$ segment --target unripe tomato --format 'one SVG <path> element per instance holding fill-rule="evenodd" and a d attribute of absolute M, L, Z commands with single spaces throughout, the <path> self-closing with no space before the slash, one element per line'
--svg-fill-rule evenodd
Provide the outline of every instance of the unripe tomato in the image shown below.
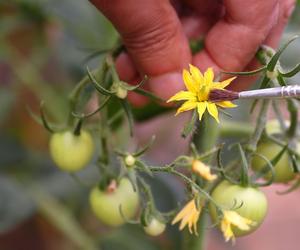
<path fill-rule="evenodd" d="M 161 234 L 165 231 L 166 225 L 160 221 L 155 218 L 151 218 L 150 222 L 149 223 L 145 228 L 144 226 L 144 230 L 148 235 L 153 236 L 157 236 Z"/>
<path fill-rule="evenodd" d="M 279 183 L 285 183 L 295 178 L 295 174 L 293 171 L 291 164 L 289 160 L 289 156 L 287 152 L 284 152 L 280 159 L 274 167 L 274 173 L 275 171 L 274 180 L 272 181 Z M 270 161 L 282 150 L 282 147 L 274 143 L 270 142 L 263 142 L 258 145 L 257 149 L 257 153 L 258 153 L 264 156 Z M 266 164 L 266 161 L 262 159 L 262 158 L 258 156 L 254 156 L 252 162 L 252 169 L 255 171 L 261 171 Z M 271 171 L 264 176 L 265 179 L 270 179 L 271 177 Z"/>
<path fill-rule="evenodd" d="M 51 136 L 49 146 L 50 150 L 50 154 L 53 160 L 59 168 L 65 171 L 74 172 L 72 171 L 77 171 L 85 167 L 90 161 L 93 155 L 94 151 L 94 143 L 91 134 L 85 130 L 81 130 L 80 135 L 74 135 L 71 131 L 67 131 L 55 133 Z"/>
<path fill-rule="evenodd" d="M 249 231 L 243 231 L 239 229 L 235 226 L 232 226 L 233 233 L 237 237 L 241 236 L 246 235 L 256 230 L 263 221 L 266 215 L 267 211 L 267 200 L 263 192 L 256 188 L 250 187 L 245 187 L 238 185 L 231 184 L 227 181 L 223 181 L 214 189 L 211 195 L 214 201 L 223 209 L 228 210 L 232 210 L 236 212 L 241 216 L 255 222 L 255 225 L 251 225 Z M 217 221 L 217 211 L 214 205 L 210 203 L 210 213 L 213 221 Z"/>
<path fill-rule="evenodd" d="M 131 219 L 135 215 L 138 208 L 139 200 L 138 192 L 134 192 L 132 185 L 127 178 L 122 178 L 115 190 L 101 191 L 98 187 L 94 187 L 91 191 L 90 196 L 90 203 L 92 210 L 99 219 L 104 223 L 111 226 L 117 226 L 121 225 L 125 222 L 120 212 L 120 205 L 123 214 L 125 218 Z"/>

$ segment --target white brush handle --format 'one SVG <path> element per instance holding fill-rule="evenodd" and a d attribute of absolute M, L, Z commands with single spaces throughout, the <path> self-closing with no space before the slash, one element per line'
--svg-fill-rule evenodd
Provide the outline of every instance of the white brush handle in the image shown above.
<path fill-rule="evenodd" d="M 239 97 L 240 99 L 244 99 L 271 98 L 275 98 L 294 97 L 300 97 L 300 86 L 298 85 L 291 85 L 293 86 L 288 86 L 280 87 L 270 88 L 255 90 L 245 91 L 239 92 Z"/>

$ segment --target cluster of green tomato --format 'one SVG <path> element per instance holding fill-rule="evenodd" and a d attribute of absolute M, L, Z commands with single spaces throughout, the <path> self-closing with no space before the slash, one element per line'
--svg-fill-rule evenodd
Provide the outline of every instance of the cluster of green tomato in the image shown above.
<path fill-rule="evenodd" d="M 126 219 L 131 219 L 137 212 L 139 205 L 139 197 L 138 192 L 135 192 L 130 181 L 124 176 L 118 183 L 112 182 L 113 185 L 109 185 L 105 190 L 101 190 L 99 186 L 95 186 L 90 193 L 90 205 L 95 215 L 104 223 L 110 226 L 118 226 L 124 224 Z M 57 132 L 52 135 L 50 141 L 50 154 L 57 167 L 62 170 L 70 173 L 78 171 L 86 167 L 93 157 L 95 146 L 90 132 L 82 129 L 79 135 L 75 135 L 72 131 Z M 154 218 L 153 217 L 144 229 L 147 234 L 154 236 L 161 234 L 165 229 L 165 224 Z"/>
<path fill-rule="evenodd" d="M 120 181 L 102 191 L 98 185 L 92 189 L 90 193 L 90 206 L 97 217 L 104 223 L 111 226 L 118 226 L 125 223 L 125 218 L 130 219 L 134 217 L 139 207 L 139 197 L 138 192 L 135 192 L 130 181 L 124 176 Z M 255 222 L 255 225 L 252 225 L 249 230 L 243 231 L 234 226 L 233 229 L 235 236 L 242 236 L 250 233 L 257 229 L 264 219 L 267 212 L 267 200 L 263 192 L 256 187 L 251 185 L 245 186 L 232 184 L 227 181 L 223 181 L 212 191 L 211 195 L 216 204 L 222 207 L 231 207 L 236 203 L 235 211 L 240 215 Z M 83 169 L 91 160 L 93 156 L 95 146 L 91 134 L 85 130 L 81 130 L 79 136 L 70 131 L 66 131 L 53 134 L 50 141 L 50 154 L 55 163 L 62 171 L 73 172 Z M 274 167 L 274 182 L 281 183 L 286 183 L 294 179 L 296 175 L 293 170 L 290 162 L 288 153 L 286 151 Z M 268 142 L 261 142 L 258 146 L 257 153 L 264 155 L 270 162 L 283 148 L 275 143 Z M 144 229 L 147 234 L 154 236 L 158 235 L 164 232 L 166 225 L 153 217 Z M 259 157 L 254 157 L 252 161 L 252 166 L 255 171 L 260 171 L 265 165 L 265 161 Z M 214 205 L 210 204 L 210 213 L 213 220 L 218 222 L 218 213 Z M 266 179 L 272 178 L 268 172 L 264 177 Z"/>

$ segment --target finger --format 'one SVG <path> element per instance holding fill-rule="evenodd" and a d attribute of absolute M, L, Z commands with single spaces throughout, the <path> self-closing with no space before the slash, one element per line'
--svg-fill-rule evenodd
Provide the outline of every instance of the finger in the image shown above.
<path fill-rule="evenodd" d="M 279 0 L 279 16 L 277 24 L 273 27 L 270 33 L 267 37 L 265 41 L 265 44 L 274 48 L 274 49 L 278 47 L 281 37 L 291 15 L 292 15 L 294 8 L 295 10 L 296 1 L 294 0 Z"/>
<path fill-rule="evenodd" d="M 205 35 L 209 30 L 220 18 L 223 12 L 223 7 L 222 3 L 218 0 L 209 0 L 211 1 L 203 0 L 183 0 L 182 7 L 183 11 L 181 13 L 180 17 L 185 34 L 189 38 L 199 38 Z"/>
<path fill-rule="evenodd" d="M 178 18 L 173 8 L 168 0 L 152 0 L 146 1 L 126 0 L 128 1 L 118 0 L 111 1 L 105 0 L 93 0 L 94 5 L 101 10 L 110 20 L 120 33 L 124 43 L 135 66 L 141 74 L 145 74 L 150 77 L 149 84 L 150 88 L 154 91 L 159 91 L 155 93 L 163 98 L 169 98 L 174 92 L 173 85 L 179 86 L 183 86 L 180 73 L 183 68 L 187 66 L 191 58 L 188 42 L 184 34 Z M 160 92 L 157 85 L 164 86 L 165 92 Z M 163 78 L 164 82 L 159 81 Z"/>
<path fill-rule="evenodd" d="M 212 65 L 217 70 L 221 69 L 228 71 L 240 71 L 246 67 L 254 56 L 259 46 L 266 38 L 272 28 L 277 21 L 279 9 L 278 2 L 277 0 L 267 0 L 263 1 L 251 0 L 246 1 L 240 0 L 226 0 L 224 3 L 226 10 L 226 14 L 208 33 L 205 40 L 205 49 L 194 57 L 194 63 L 203 70 Z"/>
<path fill-rule="evenodd" d="M 138 77 L 138 73 L 135 67 L 134 68 L 134 64 L 131 59 L 126 52 L 122 52 L 116 59 L 115 63 L 117 72 L 121 80 L 122 80 L 129 83 L 130 82 L 134 80 L 134 79 Z"/>
<path fill-rule="evenodd" d="M 295 7 L 295 0 L 280 0 L 279 3 L 279 15 L 277 24 L 272 28 L 269 34 L 263 44 L 265 44 L 274 48 L 275 50 L 278 46 L 281 38 L 285 28 L 292 13 Z M 255 81 L 257 77 L 250 76 L 252 77 L 240 77 L 240 78 L 233 86 L 229 86 L 229 89 L 233 89 L 237 91 L 239 91 L 248 88 Z M 245 68 L 250 71 L 251 70 L 257 69 L 260 65 L 256 59 L 255 59 L 251 61 L 251 63 Z"/>

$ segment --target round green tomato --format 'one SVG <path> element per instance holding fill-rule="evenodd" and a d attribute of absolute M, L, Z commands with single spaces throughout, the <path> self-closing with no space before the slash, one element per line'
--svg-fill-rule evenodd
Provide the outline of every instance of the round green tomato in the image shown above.
<path fill-rule="evenodd" d="M 98 187 L 94 187 L 91 191 L 90 196 L 90 203 L 92 210 L 99 219 L 104 223 L 111 226 L 117 226 L 121 225 L 125 222 L 120 212 L 120 207 L 125 218 L 130 219 L 135 215 L 138 208 L 139 200 L 138 192 L 134 192 L 132 185 L 127 178 L 122 178 L 115 190 L 110 192 L 101 191 Z"/>
<path fill-rule="evenodd" d="M 263 192 L 256 188 L 250 187 L 243 187 L 238 185 L 234 185 L 227 182 L 228 181 L 223 181 L 214 189 L 211 195 L 214 201 L 223 209 L 228 210 L 232 210 L 236 212 L 241 216 L 255 222 L 255 225 L 251 225 L 249 230 L 246 231 L 238 229 L 236 226 L 232 226 L 233 233 L 237 237 L 241 236 L 246 235 L 256 230 L 263 221 L 266 215 L 267 211 L 267 200 Z M 217 222 L 217 211 L 214 205 L 210 203 L 210 213 L 213 221 Z"/>
<path fill-rule="evenodd" d="M 53 160 L 58 167 L 62 170 L 71 172 L 80 170 L 86 166 L 90 161 L 93 155 L 94 151 L 94 145 L 92 137 L 90 133 L 84 130 L 81 130 L 80 135 L 74 135 L 71 131 L 67 131 L 55 133 L 51 136 L 49 146 L 50 150 L 50 154 Z"/>
<path fill-rule="evenodd" d="M 287 152 L 284 152 L 280 159 L 274 167 L 274 182 L 281 183 L 285 183 L 295 178 L 295 173 L 294 173 L 291 165 L 289 160 L 289 156 Z M 270 161 L 282 150 L 282 147 L 274 143 L 270 142 L 267 143 L 263 142 L 265 143 L 260 143 L 257 148 L 257 153 L 258 153 L 264 156 Z M 261 171 L 266 164 L 265 160 L 258 156 L 254 156 L 252 162 L 252 169 L 255 171 Z M 270 172 L 265 175 L 265 179 L 267 179 L 267 180 L 271 178 L 271 172 Z"/>
<path fill-rule="evenodd" d="M 148 235 L 153 236 L 157 236 L 161 234 L 165 231 L 166 225 L 155 218 L 153 218 L 149 221 L 151 222 L 145 227 L 144 226 L 144 230 Z"/>

